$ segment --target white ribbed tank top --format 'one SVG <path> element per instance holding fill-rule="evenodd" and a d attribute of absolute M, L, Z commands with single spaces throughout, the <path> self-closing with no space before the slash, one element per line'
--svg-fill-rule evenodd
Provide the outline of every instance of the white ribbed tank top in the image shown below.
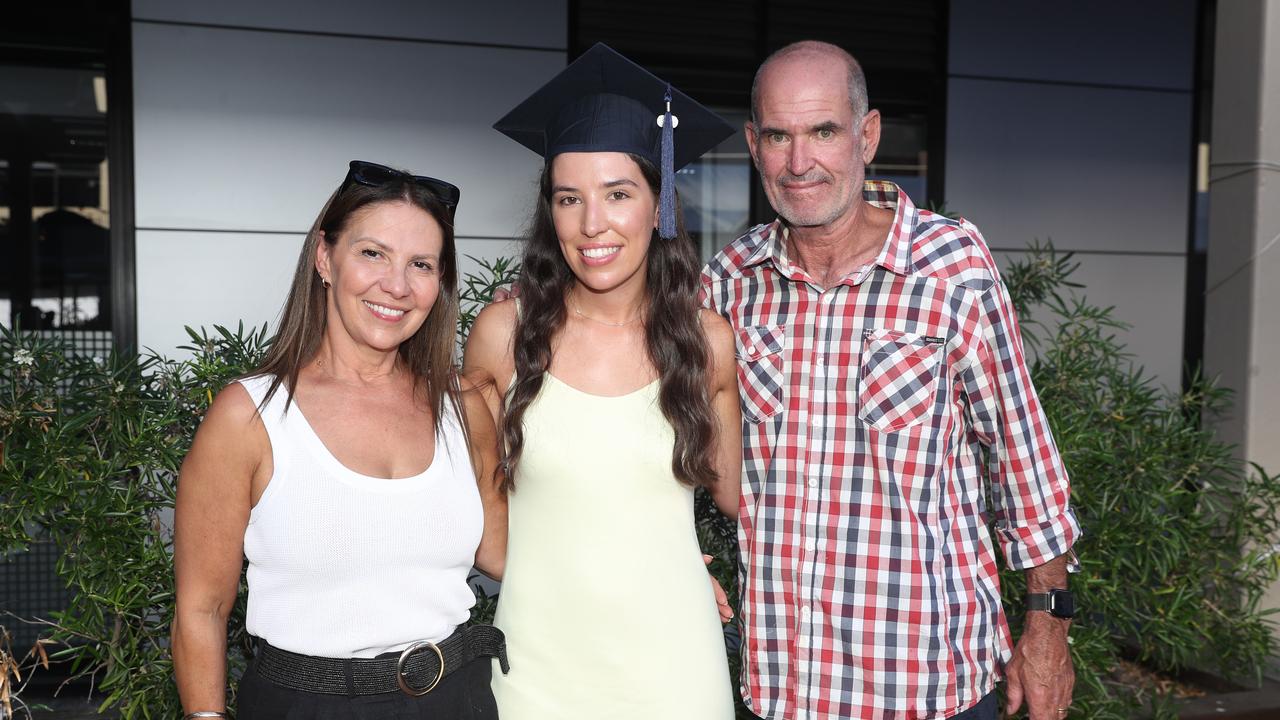
<path fill-rule="evenodd" d="M 247 631 L 284 650 L 325 657 L 371 657 L 387 651 L 399 651 L 418 640 L 440 642 L 467 619 L 475 598 L 466 581 L 483 531 L 483 511 L 461 424 L 447 401 L 431 464 L 421 475 L 402 479 L 373 478 L 348 469 L 325 447 L 295 403 L 285 412 L 288 391 L 282 384 L 260 413 L 271 442 L 274 470 L 266 490 L 251 512 L 244 540 L 248 582 Z M 261 405 L 272 376 L 258 376 L 240 381 L 256 405 Z"/>

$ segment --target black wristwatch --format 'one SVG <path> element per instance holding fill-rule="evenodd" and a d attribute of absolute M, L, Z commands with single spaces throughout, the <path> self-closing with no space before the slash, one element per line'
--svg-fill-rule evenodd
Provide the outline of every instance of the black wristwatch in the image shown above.
<path fill-rule="evenodd" d="M 1075 613 L 1074 599 L 1071 591 L 1064 589 L 1052 589 L 1045 593 L 1033 593 L 1027 595 L 1027 610 L 1046 611 L 1055 617 L 1063 619 L 1071 619 Z"/>

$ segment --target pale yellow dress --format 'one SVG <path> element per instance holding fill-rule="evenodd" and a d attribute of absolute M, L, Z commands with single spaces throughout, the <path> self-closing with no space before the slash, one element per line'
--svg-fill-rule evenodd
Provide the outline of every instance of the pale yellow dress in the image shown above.
<path fill-rule="evenodd" d="M 494 663 L 493 687 L 501 720 L 655 720 L 729 720 L 734 714 L 721 624 L 696 538 L 692 491 L 675 480 L 671 470 L 673 431 L 658 407 L 657 382 L 624 396 L 606 397 L 581 392 L 547 373 L 539 396 L 525 411 L 525 447 L 509 504 L 509 554 L 494 623 L 506 634 L 510 673 L 504 676 Z"/>

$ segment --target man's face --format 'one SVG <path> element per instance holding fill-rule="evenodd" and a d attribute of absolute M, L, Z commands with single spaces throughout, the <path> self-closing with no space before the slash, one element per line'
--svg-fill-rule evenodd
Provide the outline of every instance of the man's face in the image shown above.
<path fill-rule="evenodd" d="M 866 165 L 872 160 L 879 140 L 879 112 L 871 111 L 862 118 L 854 118 L 849 95 L 846 68 L 839 60 L 820 55 L 801 54 L 771 62 L 760 79 L 758 117 L 746 125 L 747 142 L 771 205 L 788 224 L 795 227 L 826 227 L 847 216 L 861 199 Z"/>

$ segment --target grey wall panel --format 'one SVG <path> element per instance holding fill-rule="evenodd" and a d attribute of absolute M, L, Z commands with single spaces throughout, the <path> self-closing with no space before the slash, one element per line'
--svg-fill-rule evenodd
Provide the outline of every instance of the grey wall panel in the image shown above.
<path fill-rule="evenodd" d="M 183 355 L 175 349 L 189 341 L 183 326 L 211 328 L 215 324 L 233 327 L 242 320 L 247 326 L 275 323 L 285 297 L 303 241 L 303 234 L 291 235 L 191 232 L 163 232 L 140 230 L 136 233 L 137 295 L 137 322 L 139 346 L 172 356 Z"/>
<path fill-rule="evenodd" d="M 504 257 L 518 262 L 522 249 L 520 241 L 516 239 L 472 238 L 458 238 L 459 268 L 460 275 L 479 273 L 481 267 L 478 261 L 486 261 L 491 263 L 496 260 Z"/>
<path fill-rule="evenodd" d="M 1184 258 L 1102 254 L 1079 254 L 1073 258 L 1081 264 L 1070 279 L 1085 286 L 1073 291 L 1093 306 L 1114 307 L 1113 317 L 1131 326 L 1117 334 L 1133 357 L 1133 362 L 1164 387 L 1176 391 L 1181 381 L 1183 322 L 1186 262 Z M 1025 253 L 995 252 L 997 263 L 1004 270 L 1011 262 L 1025 257 Z M 1045 323 L 1052 330 L 1059 325 L 1048 312 L 1042 309 L 1030 316 Z"/>
<path fill-rule="evenodd" d="M 992 247 L 1018 248 L 1035 238 L 1050 239 L 1061 248 L 1182 253 L 1186 251 L 1191 142 L 1190 95 L 952 78 L 949 93 L 946 178 L 947 205 L 980 225 Z"/>
<path fill-rule="evenodd" d="M 247 326 L 258 326 L 267 321 L 274 329 L 303 243 L 304 235 L 210 232 L 178 232 L 141 230 L 137 232 L 137 301 L 139 345 L 172 356 L 185 355 L 176 348 L 189 342 L 183 326 L 212 328 L 215 324 L 233 327 L 241 321 Z M 519 248 L 517 241 L 465 238 L 457 239 L 461 273 L 474 273 L 479 266 L 473 258 L 492 259 L 502 256 L 518 256 Z"/>
<path fill-rule="evenodd" d="M 450 41 L 523 45 L 564 49 L 567 44 L 568 13 L 566 0 L 482 0 L 478 2 L 450 2 L 443 0 L 368 0 L 358 3 L 335 0 L 275 0 L 268 2 L 249 0 L 226 0 L 219 2 L 197 2 L 193 0 L 132 0 L 133 18 L 177 22 L 215 24 L 286 30 L 370 35 Z"/>
<path fill-rule="evenodd" d="M 1122 2 L 1103 0 L 1078 0 L 1069 3 L 1031 2 L 1024 0 L 952 0 L 950 13 L 949 72 L 955 74 L 1184 89 L 1192 89 L 1196 15 L 1196 0 L 1133 0 Z"/>
<path fill-rule="evenodd" d="M 135 179 L 137 226 L 144 228 L 304 231 L 345 172 L 348 159 L 369 159 L 448 179 L 463 188 L 457 228 L 461 234 L 510 237 L 516 233 L 529 203 L 540 159 L 489 128 L 493 122 L 565 64 L 562 53 L 242 31 L 134 23 Z"/>

